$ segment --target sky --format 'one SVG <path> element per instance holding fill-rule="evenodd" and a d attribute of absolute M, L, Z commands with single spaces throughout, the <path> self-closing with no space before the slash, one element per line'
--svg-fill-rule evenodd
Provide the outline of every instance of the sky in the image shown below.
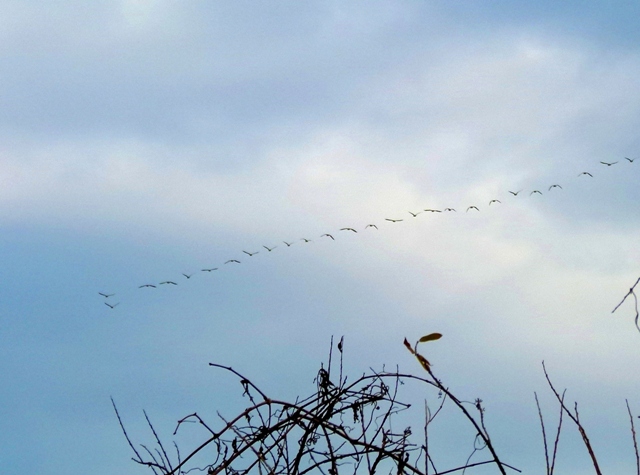
<path fill-rule="evenodd" d="M 237 380 L 207 365 L 212 362 L 234 366 L 268 393 L 291 400 L 314 391 L 313 377 L 328 353 L 331 338 L 345 337 L 345 370 L 354 375 L 384 367 L 420 374 L 420 367 L 401 343 L 433 331 L 444 335 L 425 349 L 436 373 L 459 398 L 484 400 L 488 428 L 503 459 L 527 473 L 544 472 L 544 454 L 533 393 L 537 391 L 548 425 L 557 418 L 557 406 L 541 372 L 543 359 L 554 384 L 580 405 L 580 414 L 604 471 L 629 474 L 636 466 L 625 401 L 640 415 L 640 338 L 631 299 L 611 313 L 640 275 L 640 159 L 640 127 L 640 6 L 637 2 L 551 1 L 235 2 L 141 0 L 40 2 L 0 0 L 0 455 L 5 473 L 97 474 L 149 473 L 134 463 L 109 399 L 114 399 L 133 442 L 152 444 L 143 410 L 168 442 L 178 419 L 196 411 L 215 423 L 217 410 L 229 415 L 245 406 Z M 452 409 L 436 428 L 441 445 L 433 455 L 443 471 L 466 459 L 473 445 L 473 433 L 458 436 L 457 414 Z M 571 475 L 593 472 L 575 428 L 567 423 L 560 442 L 558 471 Z M 205 436 L 191 427 L 176 438 L 184 454 Z M 433 400 L 434 395 L 408 391 L 407 398 Z M 420 210 L 454 208 L 437 214 Z"/>

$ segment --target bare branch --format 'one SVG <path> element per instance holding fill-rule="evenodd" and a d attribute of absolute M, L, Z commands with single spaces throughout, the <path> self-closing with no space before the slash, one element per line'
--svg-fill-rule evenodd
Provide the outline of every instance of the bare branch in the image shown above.
<path fill-rule="evenodd" d="M 586 432 L 579 420 L 579 416 L 577 406 L 577 401 L 574 405 L 574 410 L 575 414 L 570 411 L 564 403 L 564 397 L 560 396 L 551 382 L 545 367 L 544 360 L 542 364 L 546 379 L 551 389 L 559 402 L 561 407 L 576 425 L 586 447 L 595 469 L 597 475 L 601 475 L 601 473 L 597 460 Z"/>
<path fill-rule="evenodd" d="M 640 276 L 638 279 L 630 289 L 624 297 L 612 311 L 612 314 L 621 306 L 630 295 L 634 297 L 635 305 L 635 325 L 639 332 L 640 330 L 640 323 L 639 325 L 640 313 L 638 307 L 638 299 L 636 294 L 634 290 L 636 286 L 640 283 Z"/>
<path fill-rule="evenodd" d="M 637 441 L 636 433 L 634 423 L 633 416 L 630 409 L 629 404 L 627 399 L 625 399 L 626 406 L 629 414 L 631 430 L 634 447 L 636 461 L 637 475 L 640 475 L 640 458 Z"/>

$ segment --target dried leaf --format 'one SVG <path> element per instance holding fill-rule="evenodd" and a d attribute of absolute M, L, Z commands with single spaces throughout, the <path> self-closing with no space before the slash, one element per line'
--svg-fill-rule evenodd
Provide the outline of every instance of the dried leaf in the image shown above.
<path fill-rule="evenodd" d="M 418 360 L 425 370 L 428 371 L 430 370 L 430 364 L 421 354 L 417 353 L 415 353 L 415 355 Z"/>
<path fill-rule="evenodd" d="M 442 336 L 442 334 L 438 333 L 432 333 L 428 335 L 426 335 L 424 336 L 419 339 L 419 343 L 431 341 L 440 339 Z"/>
<path fill-rule="evenodd" d="M 404 344 L 407 348 L 412 354 L 415 354 L 415 352 L 411 345 L 405 337 L 404 342 Z"/>

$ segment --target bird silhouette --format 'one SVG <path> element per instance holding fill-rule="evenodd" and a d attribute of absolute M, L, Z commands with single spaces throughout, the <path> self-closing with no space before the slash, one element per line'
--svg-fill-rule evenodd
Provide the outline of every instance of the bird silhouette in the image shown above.
<path fill-rule="evenodd" d="M 275 246 L 271 248 L 268 247 L 263 245 L 263 249 L 264 248 L 269 252 L 273 251 L 277 246 Z"/>
<path fill-rule="evenodd" d="M 351 231 L 355 233 L 356 233 L 358 232 L 354 229 L 349 227 L 344 227 L 346 228 L 341 228 L 340 231 Z"/>
<path fill-rule="evenodd" d="M 304 238 L 299 239 L 303 241 L 306 243 L 312 242 L 312 240 L 310 239 Z"/>
<path fill-rule="evenodd" d="M 366 229 L 370 227 L 375 228 L 377 231 L 378 229 L 378 227 L 374 224 L 369 224 L 365 226 L 365 230 Z"/>
<path fill-rule="evenodd" d="M 101 292 L 97 292 L 100 293 L 98 294 L 106 298 L 108 298 L 115 295 L 116 294 L 106 294 Z"/>
<path fill-rule="evenodd" d="M 193 275 L 194 274 L 190 274 L 182 273 L 182 274 L 185 278 L 190 279 Z"/>
<path fill-rule="evenodd" d="M 514 196 L 516 196 L 523 190 L 520 190 L 516 192 L 512 191 L 509 191 L 509 193 L 510 193 Z"/>
<path fill-rule="evenodd" d="M 543 194 L 538 190 L 533 190 L 530 194 L 530 196 L 534 194 L 535 193 L 537 193 L 541 195 Z"/>
<path fill-rule="evenodd" d="M 418 216 L 420 214 L 422 213 L 420 211 L 416 213 L 414 213 L 410 211 L 409 210 L 409 214 L 411 214 L 414 218 Z"/>
<path fill-rule="evenodd" d="M 633 163 L 636 159 L 637 158 L 632 159 L 627 157 L 623 157 L 631 163 Z"/>
<path fill-rule="evenodd" d="M 496 199 L 494 199 L 490 201 L 489 204 L 490 206 L 493 203 L 501 203 L 501 201 Z"/>
<path fill-rule="evenodd" d="M 200 270 L 203 272 L 211 272 L 215 270 L 218 270 L 217 266 L 216 268 L 206 268 Z"/>
<path fill-rule="evenodd" d="M 172 281 L 163 281 L 165 282 L 160 282 L 160 285 L 166 284 L 175 285 L 179 285 L 176 282 Z"/>
<path fill-rule="evenodd" d="M 330 234 L 326 233 L 321 236 L 322 237 L 329 237 L 333 240 L 335 240 L 335 238 Z"/>
<path fill-rule="evenodd" d="M 290 247 L 293 243 L 288 243 L 290 242 L 283 241 L 283 243 L 284 243 L 288 246 L 286 247 Z"/>
<path fill-rule="evenodd" d="M 589 177 L 593 177 L 593 175 L 591 173 L 587 172 L 583 172 L 579 174 L 578 177 L 584 175 L 588 175 Z"/>
<path fill-rule="evenodd" d="M 227 261 L 223 264 L 234 263 L 242 263 L 238 260 L 234 259 L 231 259 Z"/>
<path fill-rule="evenodd" d="M 251 252 L 245 251 L 243 250 L 242 252 L 250 256 L 250 257 L 258 253 L 260 252 L 258 251 L 256 251 L 252 253 Z"/>
<path fill-rule="evenodd" d="M 558 184 L 554 184 L 549 187 L 549 191 L 554 188 L 558 188 L 563 189 L 562 186 Z"/>
<path fill-rule="evenodd" d="M 469 206 L 466 211 L 467 213 L 470 209 L 474 209 L 478 211 L 480 210 L 475 206 Z"/>
<path fill-rule="evenodd" d="M 104 302 L 108 307 L 112 309 L 116 307 L 120 302 L 113 304 L 109 304 L 108 302 Z"/>
<path fill-rule="evenodd" d="M 607 166 L 611 166 L 618 163 L 618 161 L 614 162 L 608 162 L 600 161 L 600 163 Z"/>
<path fill-rule="evenodd" d="M 458 212 L 454 209 L 452 208 L 445 208 L 444 211 L 447 212 Z"/>
<path fill-rule="evenodd" d="M 439 213 L 443 211 L 436 209 L 426 209 L 424 211 L 426 212 L 430 212 Z"/>
<path fill-rule="evenodd" d="M 394 223 L 403 221 L 403 219 L 393 219 L 385 218 L 386 221 L 389 221 Z"/>
<path fill-rule="evenodd" d="M 145 284 L 138 287 L 139 288 L 156 288 L 156 286 L 152 284 Z"/>

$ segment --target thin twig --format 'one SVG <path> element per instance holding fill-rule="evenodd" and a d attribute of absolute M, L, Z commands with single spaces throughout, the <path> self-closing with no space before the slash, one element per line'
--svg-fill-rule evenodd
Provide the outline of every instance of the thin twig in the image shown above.
<path fill-rule="evenodd" d="M 170 472 L 173 470 L 171 463 L 162 443 L 155 430 L 146 412 L 143 409 L 143 413 L 148 424 L 155 438 L 158 445 L 162 449 L 162 454 L 164 456 L 164 460 Z M 161 457 L 162 460 L 162 455 Z"/>
<path fill-rule="evenodd" d="M 547 440 L 544 422 L 537 394 L 538 393 L 534 392 L 534 396 L 536 404 L 541 425 L 542 434 L 544 446 L 544 450 L 546 466 L 546 471 L 547 475 L 551 475 L 550 467 L 550 463 L 548 451 Z"/>
<path fill-rule="evenodd" d="M 579 416 L 576 402 L 574 406 L 575 415 L 566 407 L 563 400 L 560 396 L 551 382 L 545 367 L 544 360 L 542 364 L 545 376 L 549 385 L 560 404 L 562 408 L 573 421 L 576 425 L 586 447 L 591 458 L 593 464 L 596 471 L 597 475 L 602 475 L 597 460 L 586 432 L 579 420 Z"/>
<path fill-rule="evenodd" d="M 140 455 L 132 443 L 126 431 L 114 401 L 113 397 L 110 397 L 111 401 L 118 420 L 119 424 L 128 443 L 130 447 L 136 455 L 138 460 L 134 459 L 133 460 L 137 462 L 142 463 L 142 459 Z"/>
<path fill-rule="evenodd" d="M 640 475 L 640 457 L 637 442 L 636 432 L 635 429 L 633 417 L 630 408 L 629 404 L 627 399 L 625 399 L 626 405 L 630 419 L 630 423 L 633 443 L 634 445 L 635 455 L 636 459 L 637 475 Z"/>
<path fill-rule="evenodd" d="M 640 283 L 640 276 L 633 286 L 632 286 L 624 297 L 612 311 L 612 314 L 621 306 L 630 295 L 634 296 L 635 303 L 635 325 L 639 332 L 640 328 L 639 322 L 640 314 L 638 308 L 638 300 L 637 296 L 634 291 L 635 287 Z"/>
<path fill-rule="evenodd" d="M 564 400 L 566 392 L 566 388 L 562 393 L 561 400 L 561 404 L 559 416 L 559 420 L 555 439 L 551 465 L 550 471 L 549 475 L 553 475 L 555 464 L 559 443 L 563 419 L 563 415 L 564 411 L 563 412 L 562 404 Z"/>

